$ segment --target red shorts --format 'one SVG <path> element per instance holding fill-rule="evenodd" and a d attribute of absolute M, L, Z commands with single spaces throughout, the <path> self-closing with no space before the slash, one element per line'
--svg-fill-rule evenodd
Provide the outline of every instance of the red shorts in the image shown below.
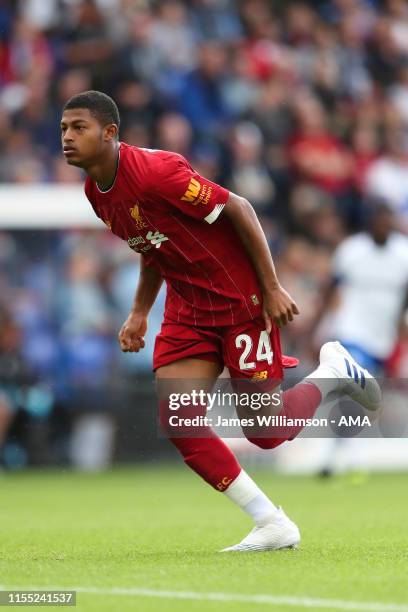
<path fill-rule="evenodd" d="M 189 358 L 201 359 L 217 363 L 228 368 L 231 378 L 250 379 L 256 381 L 274 380 L 275 384 L 283 379 L 283 367 L 279 328 L 273 324 L 271 334 L 267 334 L 263 318 L 260 317 L 237 325 L 225 327 L 196 327 L 180 324 L 163 322 L 160 333 L 156 338 L 153 361 L 154 370 L 179 360 Z"/>

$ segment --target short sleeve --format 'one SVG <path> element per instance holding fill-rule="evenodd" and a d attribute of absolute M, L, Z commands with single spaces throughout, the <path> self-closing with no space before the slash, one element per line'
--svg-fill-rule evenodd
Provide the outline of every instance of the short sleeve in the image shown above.
<path fill-rule="evenodd" d="M 148 191 L 155 199 L 161 201 L 164 205 L 174 208 L 188 216 L 211 224 L 216 221 L 226 204 L 229 196 L 229 191 L 215 183 L 199 175 L 181 155 L 170 153 L 159 159 L 153 168 L 150 178 Z"/>

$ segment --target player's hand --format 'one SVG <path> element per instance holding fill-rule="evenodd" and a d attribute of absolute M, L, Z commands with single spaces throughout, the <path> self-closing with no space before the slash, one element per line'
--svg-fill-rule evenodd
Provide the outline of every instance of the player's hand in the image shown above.
<path fill-rule="evenodd" d="M 137 352 L 145 347 L 145 342 L 144 338 L 147 328 L 147 317 L 143 314 L 132 311 L 124 323 L 118 335 L 120 347 L 123 352 Z"/>
<path fill-rule="evenodd" d="M 298 306 L 288 293 L 279 285 L 263 294 L 263 315 L 265 322 L 267 332 L 270 333 L 272 326 L 272 320 L 278 327 L 282 327 L 292 320 L 299 312 Z"/>

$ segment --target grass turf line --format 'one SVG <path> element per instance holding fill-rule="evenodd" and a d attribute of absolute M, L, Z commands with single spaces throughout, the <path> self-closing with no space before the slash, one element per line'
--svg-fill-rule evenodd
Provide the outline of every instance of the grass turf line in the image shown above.
<path fill-rule="evenodd" d="M 300 550 L 272 553 L 237 555 L 219 555 L 218 550 L 241 539 L 251 528 L 250 521 L 222 495 L 214 492 L 181 465 L 179 469 L 142 467 L 99 474 L 83 474 L 58 472 L 7 474 L 0 477 L 1 501 L 0 576 L 4 585 L 70 585 L 104 587 L 136 587 L 161 590 L 283 595 L 357 601 L 372 601 L 408 604 L 407 567 L 408 536 L 405 511 L 408 495 L 407 474 L 375 475 L 357 483 L 346 477 L 325 481 L 308 478 L 280 477 L 265 471 L 252 475 L 276 503 L 280 503 L 301 528 L 303 538 Z M 77 610 L 159 610 L 165 605 L 167 610 L 253 610 L 254 604 L 233 602 L 180 601 L 126 598 L 79 593 Z"/>

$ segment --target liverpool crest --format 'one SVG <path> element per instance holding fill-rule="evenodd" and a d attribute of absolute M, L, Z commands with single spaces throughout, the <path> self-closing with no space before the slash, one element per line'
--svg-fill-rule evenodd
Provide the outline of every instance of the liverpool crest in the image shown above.
<path fill-rule="evenodd" d="M 133 208 L 129 208 L 129 212 L 135 223 L 136 227 L 136 228 L 140 230 L 146 227 L 147 227 L 147 225 L 143 220 L 140 214 L 139 207 L 138 203 L 136 203 Z"/>

